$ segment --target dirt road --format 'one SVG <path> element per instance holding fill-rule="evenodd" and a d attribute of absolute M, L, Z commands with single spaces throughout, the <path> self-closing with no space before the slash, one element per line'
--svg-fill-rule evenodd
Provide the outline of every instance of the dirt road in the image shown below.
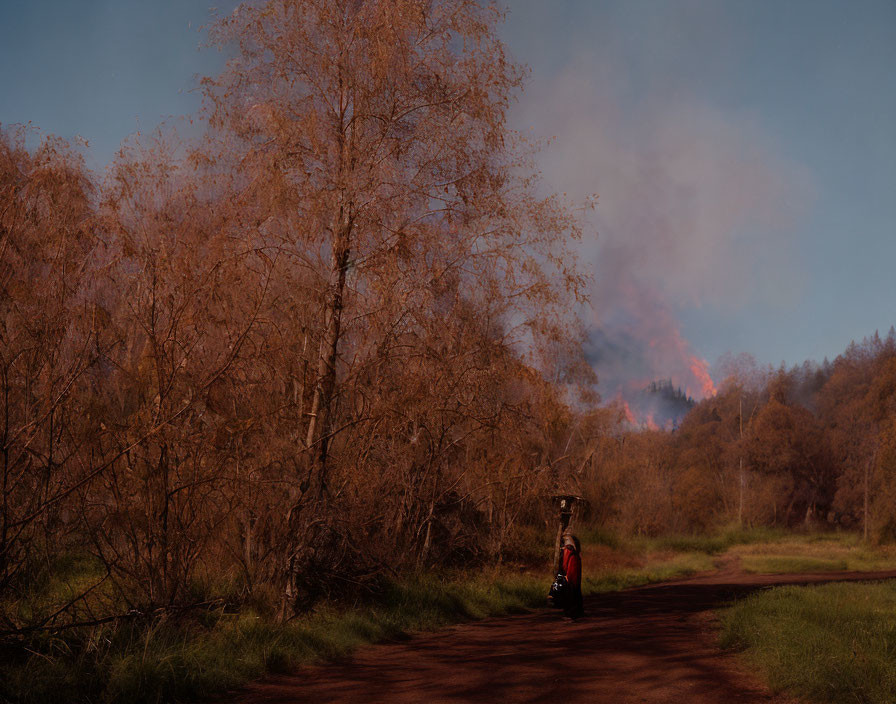
<path fill-rule="evenodd" d="M 401 643 L 365 647 L 344 662 L 323 665 L 253 684 L 233 701 L 243 704 L 316 702 L 486 702 L 502 704 L 513 702 L 578 702 L 624 704 L 655 702 L 682 704 L 734 704 L 760 702 L 783 704 L 792 700 L 770 694 L 733 654 L 720 652 L 712 610 L 725 602 L 770 585 L 895 578 L 896 572 L 781 575 L 747 575 L 731 567 L 720 572 L 695 578 L 594 596 L 586 599 L 587 617 L 576 622 L 564 621 L 557 612 L 547 609 L 516 616 L 492 619 L 415 637 Z"/>

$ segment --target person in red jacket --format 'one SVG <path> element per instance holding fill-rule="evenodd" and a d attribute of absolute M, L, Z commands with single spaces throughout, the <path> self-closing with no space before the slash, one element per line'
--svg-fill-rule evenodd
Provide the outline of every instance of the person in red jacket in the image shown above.
<path fill-rule="evenodd" d="M 582 568 L 581 561 L 581 552 L 579 539 L 574 534 L 565 534 L 561 562 L 561 569 L 567 580 L 568 588 L 564 604 L 564 615 L 571 618 L 577 618 L 584 615 L 583 602 L 581 587 Z"/>

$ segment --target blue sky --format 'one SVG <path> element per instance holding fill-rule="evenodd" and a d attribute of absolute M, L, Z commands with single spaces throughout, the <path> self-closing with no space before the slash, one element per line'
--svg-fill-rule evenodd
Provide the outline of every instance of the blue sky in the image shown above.
<path fill-rule="evenodd" d="M 599 237 L 582 248 L 598 274 L 592 325 L 629 332 L 652 316 L 635 338 L 680 332 L 691 351 L 713 364 L 726 352 L 749 352 L 766 364 L 834 357 L 852 340 L 896 324 L 896 2 L 885 0 L 827 2 L 823 0 L 649 0 L 511 0 L 504 36 L 514 57 L 532 67 L 529 85 L 511 119 L 516 127 L 554 138 L 542 160 L 546 184 L 577 198 L 597 192 L 599 205 L 589 221 Z M 214 72 L 223 59 L 215 50 L 199 51 L 209 0 L 0 0 L 0 123 L 30 122 L 48 132 L 88 139 L 90 165 L 100 169 L 130 132 L 154 127 L 164 116 L 190 113 L 198 107 L 194 75 Z M 674 361 L 659 353 L 650 363 L 652 375 L 674 375 Z M 216 3 L 223 13 L 236 3 Z"/>

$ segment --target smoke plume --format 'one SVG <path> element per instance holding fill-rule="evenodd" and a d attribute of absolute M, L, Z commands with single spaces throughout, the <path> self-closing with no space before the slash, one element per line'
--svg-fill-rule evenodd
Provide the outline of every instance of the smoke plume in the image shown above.
<path fill-rule="evenodd" d="M 592 263 L 595 282 L 591 308 L 585 312 L 591 330 L 588 355 L 599 376 L 599 390 L 606 401 L 619 397 L 631 403 L 652 380 L 667 379 L 697 400 L 716 393 L 708 362 L 683 335 L 680 320 L 682 311 L 704 306 L 730 312 L 747 302 L 779 303 L 792 299 L 801 282 L 785 233 L 807 188 L 803 169 L 777 155 L 772 141 L 746 116 L 721 111 L 704 103 L 666 94 L 662 98 L 623 99 L 605 76 L 596 80 L 593 67 L 602 65 L 598 57 L 587 56 L 568 66 L 552 81 L 533 80 L 516 115 L 520 128 L 555 135 L 543 153 L 542 170 L 548 186 L 582 202 L 597 193 L 597 207 L 587 215 L 598 238 L 583 245 L 583 258 Z"/>

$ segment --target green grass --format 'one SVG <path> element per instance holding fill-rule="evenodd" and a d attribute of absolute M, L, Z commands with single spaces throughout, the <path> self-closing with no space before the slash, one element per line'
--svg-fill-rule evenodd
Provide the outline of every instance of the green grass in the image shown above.
<path fill-rule="evenodd" d="M 19 595 L 7 599 L 2 605 L 4 613 L 12 614 L 20 622 L 29 622 L 52 613 L 61 606 L 102 580 L 104 573 L 101 563 L 91 556 L 80 552 L 72 552 L 59 557 L 51 564 L 40 564 L 29 566 L 25 580 L 27 588 L 12 592 Z"/>
<path fill-rule="evenodd" d="M 791 694 L 822 704 L 841 704 L 849 702 L 880 704 L 896 702 L 896 583 L 844 583 L 807 587 L 782 587 L 752 595 L 731 607 L 722 616 L 723 633 L 722 642 L 725 647 L 743 649 L 747 658 L 760 670 L 775 691 L 785 690 Z"/>
<path fill-rule="evenodd" d="M 749 528 L 742 528 L 734 526 L 721 529 L 717 532 L 705 535 L 674 535 L 635 539 L 632 544 L 646 550 L 669 550 L 677 552 L 692 552 L 719 555 L 736 546 L 759 543 L 770 544 L 785 540 L 789 534 L 779 529 L 763 527 Z"/>
<path fill-rule="evenodd" d="M 774 556 L 749 556 L 741 559 L 741 565 L 746 572 L 768 574 L 797 573 L 826 572 L 844 571 L 848 570 L 848 563 L 844 560 L 780 555 Z"/>
<path fill-rule="evenodd" d="M 583 545 L 589 546 L 600 545 L 608 547 L 612 549 L 624 549 L 628 548 L 627 542 L 619 535 L 601 526 L 584 526 L 576 532 Z"/>
<path fill-rule="evenodd" d="M 728 551 L 729 555 L 739 558 L 744 571 L 758 573 L 788 573 L 842 571 L 872 571 L 896 569 L 896 549 L 892 546 L 873 546 L 863 543 L 857 534 L 847 533 L 790 534 L 772 543 L 761 542 L 735 546 Z"/>
<path fill-rule="evenodd" d="M 20 652 L 9 658 L 0 657 L 0 699 L 27 702 L 126 702 L 143 703 L 203 699 L 270 673 L 288 671 L 312 662 L 344 656 L 362 644 L 407 637 L 410 633 L 437 629 L 453 623 L 513 613 L 545 605 L 550 572 L 489 571 L 476 573 L 418 574 L 389 584 L 376 599 L 361 605 L 330 604 L 309 615 L 281 625 L 247 608 L 237 615 L 214 610 L 175 621 L 158 621 L 150 627 L 127 624 L 66 633 L 64 638 L 43 637 L 31 644 L 32 656 Z M 589 563 L 586 543 L 584 593 L 602 592 L 674 578 L 712 567 L 708 556 L 696 554 L 666 555 L 644 558 L 641 565 L 622 568 Z"/>
<path fill-rule="evenodd" d="M 710 556 L 700 553 L 690 552 L 664 557 L 653 557 L 646 559 L 643 566 L 633 568 L 586 571 L 583 577 L 583 594 L 591 594 L 619 590 L 651 583 L 660 582 L 688 576 L 700 572 L 711 570 L 713 566 L 713 561 Z"/>
<path fill-rule="evenodd" d="M 249 611 L 239 614 L 212 613 L 213 618 L 157 622 L 147 629 L 128 625 L 66 635 L 66 640 L 47 638 L 31 645 L 36 655 L 0 660 L 0 699 L 28 702 L 161 702 L 176 699 L 200 699 L 272 672 L 287 671 L 311 662 L 343 656 L 362 644 L 401 637 L 413 631 L 432 630 L 456 622 L 518 612 L 544 603 L 548 580 L 530 575 L 468 576 L 417 575 L 401 583 L 391 583 L 376 602 L 351 608 L 330 605 L 313 614 L 281 625 Z"/>
<path fill-rule="evenodd" d="M 393 583 L 375 604 L 348 610 L 333 606 L 285 625 L 278 625 L 251 613 L 223 617 L 212 631 L 183 642 L 162 641 L 149 658 L 139 651 L 117 659 L 108 687 L 108 699 L 115 701 L 153 701 L 141 698 L 141 693 L 162 687 L 162 701 L 170 696 L 197 697 L 226 685 L 234 687 L 268 672 L 287 671 L 311 662 L 343 656 L 363 644 L 402 637 L 409 632 L 433 629 L 460 621 L 517 612 L 540 603 L 544 596 L 544 585 L 529 577 L 504 577 L 498 580 L 445 580 L 433 575 L 419 575 L 403 584 Z"/>

